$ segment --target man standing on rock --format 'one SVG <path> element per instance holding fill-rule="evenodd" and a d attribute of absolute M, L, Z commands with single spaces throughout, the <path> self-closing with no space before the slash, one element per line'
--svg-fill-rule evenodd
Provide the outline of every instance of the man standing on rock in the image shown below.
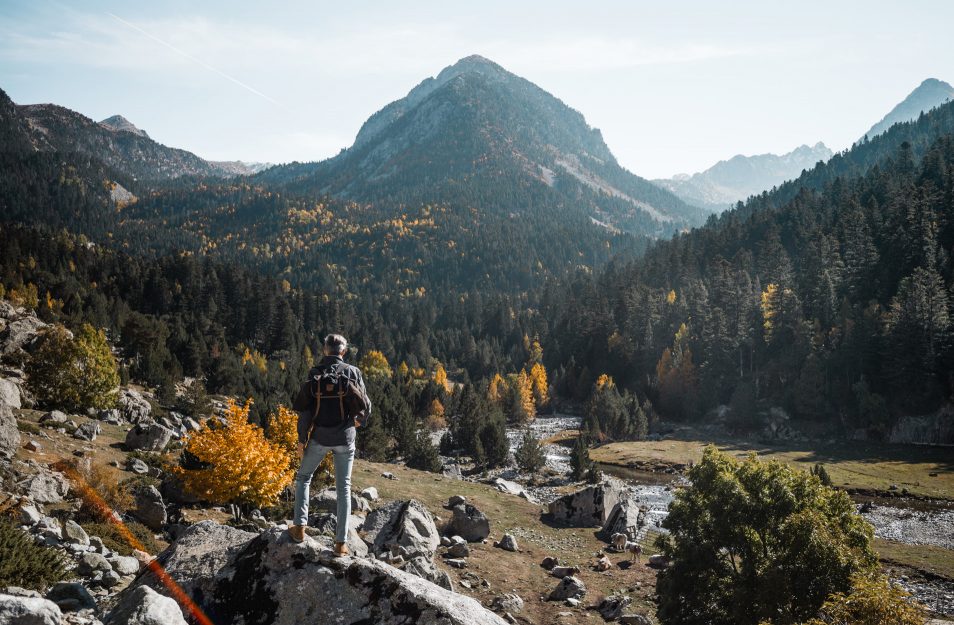
<path fill-rule="evenodd" d="M 335 555 L 348 555 L 347 536 L 351 504 L 350 484 L 355 451 L 356 428 L 365 426 L 372 412 L 361 370 L 343 361 L 349 347 L 347 340 L 339 334 L 329 334 L 324 341 L 324 354 L 317 366 L 311 369 L 293 404 L 293 408 L 298 414 L 298 455 L 302 461 L 295 480 L 296 489 L 293 525 L 289 529 L 289 534 L 295 542 L 303 542 L 308 518 L 309 491 L 313 474 L 329 450 L 333 454 L 336 484 L 337 506 Z"/>

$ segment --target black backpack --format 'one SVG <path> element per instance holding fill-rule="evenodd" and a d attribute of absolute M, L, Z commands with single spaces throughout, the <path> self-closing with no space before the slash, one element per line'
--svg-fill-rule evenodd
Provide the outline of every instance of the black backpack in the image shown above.
<path fill-rule="evenodd" d="M 315 411 L 313 417 L 313 425 L 320 427 L 339 427 L 346 424 L 350 425 L 350 419 L 355 417 L 361 412 L 367 409 L 370 403 L 367 397 L 361 390 L 345 373 L 345 365 L 341 363 L 335 363 L 327 366 L 320 366 L 317 373 L 312 380 L 312 395 L 315 401 Z"/>

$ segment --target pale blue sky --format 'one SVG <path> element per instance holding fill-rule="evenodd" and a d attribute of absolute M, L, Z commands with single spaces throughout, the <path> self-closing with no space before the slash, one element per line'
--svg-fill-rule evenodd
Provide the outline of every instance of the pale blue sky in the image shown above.
<path fill-rule="evenodd" d="M 97 119 L 120 113 L 164 144 L 188 149 L 206 158 L 280 162 L 323 159 L 350 145 L 361 123 L 372 113 L 464 55 L 479 53 L 536 83 L 580 111 L 602 134 L 622 164 L 641 176 L 654 177 L 697 171 L 738 153 L 783 152 L 821 139 L 834 149 L 844 149 L 927 76 L 954 82 L 954 1 L 701 2 L 498 1 L 462 2 L 148 2 L 95 0 L 79 3 L 0 0 L 0 86 L 18 103 L 55 102 Z"/>

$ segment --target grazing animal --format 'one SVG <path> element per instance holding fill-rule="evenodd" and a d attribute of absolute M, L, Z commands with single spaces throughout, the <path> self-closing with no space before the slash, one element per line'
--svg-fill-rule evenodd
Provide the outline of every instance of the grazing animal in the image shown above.
<path fill-rule="evenodd" d="M 559 564 L 558 558 L 551 556 L 547 556 L 542 560 L 541 566 L 548 571 L 552 569 Z"/>
<path fill-rule="evenodd" d="M 603 555 L 597 561 L 594 568 L 599 572 L 610 570 L 612 567 L 612 563 L 607 556 Z"/>
<path fill-rule="evenodd" d="M 628 536 L 624 533 L 614 533 L 611 537 L 611 544 L 614 549 L 618 552 L 623 552 L 625 548 L 625 545 L 628 541 Z"/>
<path fill-rule="evenodd" d="M 631 560 L 641 561 L 642 549 L 641 545 L 636 542 L 626 541 L 624 548 L 625 551 L 632 554 Z"/>
<path fill-rule="evenodd" d="M 550 574 L 555 577 L 561 579 L 565 577 L 573 575 L 578 575 L 580 572 L 580 568 L 573 566 L 556 566 L 551 569 Z"/>

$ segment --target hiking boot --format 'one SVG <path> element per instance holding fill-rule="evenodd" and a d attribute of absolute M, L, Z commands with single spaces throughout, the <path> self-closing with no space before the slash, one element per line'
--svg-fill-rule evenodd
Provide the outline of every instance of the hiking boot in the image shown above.
<path fill-rule="evenodd" d="M 334 553 L 336 557 L 341 557 L 349 555 L 349 550 L 346 543 L 340 542 L 336 542 L 334 548 Z"/>
<path fill-rule="evenodd" d="M 305 533 L 305 526 L 301 525 L 293 525 L 288 528 L 288 533 L 291 538 L 294 542 L 300 543 L 304 541 Z"/>

